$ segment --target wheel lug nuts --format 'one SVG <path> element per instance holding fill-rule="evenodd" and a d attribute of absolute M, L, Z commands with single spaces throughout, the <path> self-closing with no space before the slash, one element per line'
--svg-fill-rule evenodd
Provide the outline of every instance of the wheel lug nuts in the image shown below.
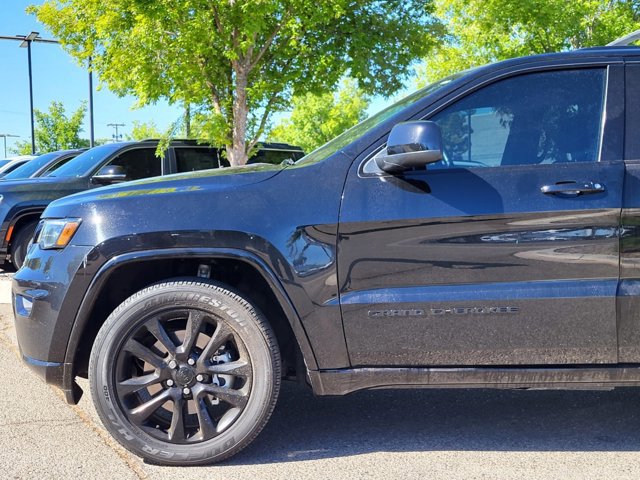
<path fill-rule="evenodd" d="M 191 392 L 192 391 L 188 388 L 186 386 L 183 390 L 183 394 L 185 395 L 189 395 Z"/>
<path fill-rule="evenodd" d="M 170 369 L 176 369 L 178 365 L 176 361 L 175 360 L 171 360 L 168 365 Z"/>
<path fill-rule="evenodd" d="M 196 379 L 198 382 L 202 382 L 204 380 L 204 376 L 202 374 L 198 374 L 196 377 Z"/>
<path fill-rule="evenodd" d="M 192 366 L 195 364 L 195 360 L 193 358 L 189 358 L 188 360 L 188 364 Z"/>
<path fill-rule="evenodd" d="M 170 379 L 166 381 L 166 385 L 170 387 L 172 387 L 174 384 L 173 380 Z"/>

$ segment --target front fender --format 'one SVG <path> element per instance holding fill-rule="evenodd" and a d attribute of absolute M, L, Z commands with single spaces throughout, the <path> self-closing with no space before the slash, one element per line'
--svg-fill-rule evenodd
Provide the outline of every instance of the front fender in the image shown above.
<path fill-rule="evenodd" d="M 242 261 L 249 264 L 257 270 L 273 291 L 290 325 L 298 343 L 306 365 L 309 370 L 318 370 L 317 362 L 306 332 L 302 324 L 300 317 L 278 278 L 264 261 L 252 253 L 243 250 L 231 248 L 217 248 L 193 247 L 188 249 L 180 248 L 173 248 L 128 252 L 113 257 L 106 261 L 94 276 L 80 304 L 71 332 L 64 362 L 67 366 L 72 364 L 86 326 L 90 320 L 90 314 L 103 287 L 113 273 L 121 266 L 144 261 L 195 258 L 222 259 L 232 259 Z M 70 371 L 65 377 L 68 381 L 72 383 L 72 376 Z"/>

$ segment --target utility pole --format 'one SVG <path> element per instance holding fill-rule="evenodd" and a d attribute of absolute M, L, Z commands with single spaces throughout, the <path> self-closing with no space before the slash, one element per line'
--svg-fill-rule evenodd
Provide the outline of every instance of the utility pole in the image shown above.
<path fill-rule="evenodd" d="M 0 134 L 0 137 L 2 137 L 4 142 L 4 155 L 5 159 L 7 157 L 6 138 L 9 137 L 19 137 L 18 135 L 8 134 L 2 133 L 4 134 Z"/>
<path fill-rule="evenodd" d="M 28 56 L 29 87 L 30 105 L 31 129 L 31 135 L 32 153 L 35 153 L 34 117 L 33 96 L 32 73 L 31 44 L 34 42 L 54 44 L 59 44 L 60 42 L 54 39 L 45 39 L 40 37 L 38 32 L 32 32 L 27 35 L 4 36 L 0 34 L 0 40 L 12 40 L 21 42 L 20 47 L 27 48 Z M 90 145 L 94 146 L 94 123 L 93 100 L 93 83 L 91 65 L 91 59 L 89 59 L 89 105 L 90 127 Z"/>
<path fill-rule="evenodd" d="M 123 123 L 109 123 L 111 124 L 107 124 L 107 126 L 110 126 L 115 128 L 115 133 L 112 137 L 114 142 L 119 142 L 122 138 L 122 134 L 119 134 L 119 132 L 118 128 L 120 127 L 124 127 L 126 125 Z"/>

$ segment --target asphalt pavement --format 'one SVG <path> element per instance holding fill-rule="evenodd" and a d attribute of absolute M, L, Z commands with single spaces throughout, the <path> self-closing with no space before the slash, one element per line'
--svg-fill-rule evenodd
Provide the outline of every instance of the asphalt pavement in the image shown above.
<path fill-rule="evenodd" d="M 183 468 L 149 465 L 120 447 L 101 426 L 87 392 L 77 407 L 65 404 L 61 395 L 38 378 L 19 359 L 10 304 L 10 278 L 0 275 L 0 478 L 25 479 L 199 479 L 408 479 L 640 479 L 640 389 L 621 389 L 609 391 L 389 390 L 378 390 L 331 398 L 316 398 L 307 390 L 295 384 L 285 384 L 273 418 L 258 438 L 240 454 L 220 465 Z M 88 392 L 85 380 L 81 385 Z"/>

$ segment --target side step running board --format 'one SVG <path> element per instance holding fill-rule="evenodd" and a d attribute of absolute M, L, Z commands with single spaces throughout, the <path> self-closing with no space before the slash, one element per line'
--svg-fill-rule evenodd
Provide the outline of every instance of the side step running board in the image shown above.
<path fill-rule="evenodd" d="M 561 367 L 494 367 L 472 368 L 362 368 L 335 370 L 310 371 L 309 376 L 314 392 L 318 395 L 340 395 L 365 389 L 386 388 L 493 388 L 520 389 L 609 389 L 625 386 L 640 386 L 640 365 L 618 365 L 598 367 L 589 366 Z"/>

